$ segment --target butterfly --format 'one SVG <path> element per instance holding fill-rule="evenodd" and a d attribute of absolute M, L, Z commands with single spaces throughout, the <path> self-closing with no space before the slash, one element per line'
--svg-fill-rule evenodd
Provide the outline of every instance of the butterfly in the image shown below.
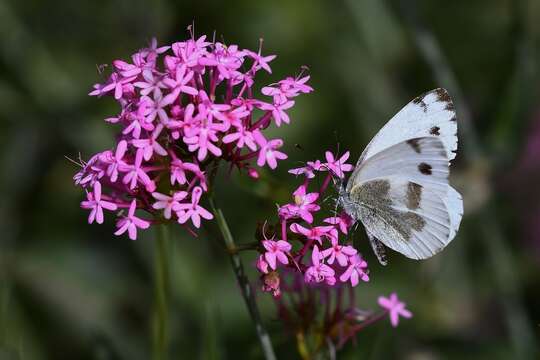
<path fill-rule="evenodd" d="M 459 228 L 463 213 L 463 197 L 449 185 L 449 167 L 457 152 L 457 120 L 452 100 L 445 89 L 438 88 L 416 98 L 399 111 L 375 136 L 363 151 L 345 187 L 340 185 L 338 203 L 351 218 L 363 224 L 372 247 L 380 263 L 386 265 L 385 245 L 411 259 L 426 259 L 441 251 L 454 239 Z"/>

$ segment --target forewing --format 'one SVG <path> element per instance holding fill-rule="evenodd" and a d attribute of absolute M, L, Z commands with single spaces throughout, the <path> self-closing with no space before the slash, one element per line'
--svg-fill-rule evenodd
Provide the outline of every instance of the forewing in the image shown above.
<path fill-rule="evenodd" d="M 410 139 L 428 136 L 434 136 L 439 138 L 442 142 L 449 160 L 454 159 L 457 148 L 457 125 L 456 116 L 452 100 L 445 89 L 439 88 L 428 92 L 420 96 L 413 100 L 403 108 L 379 131 L 365 149 L 360 158 L 357 165 L 389 147 L 399 143 Z"/>
<path fill-rule="evenodd" d="M 421 185 L 398 176 L 389 176 L 370 180 L 359 184 L 353 187 L 350 193 L 351 199 L 359 205 L 356 217 L 360 219 L 369 234 L 379 240 L 385 245 L 413 259 L 427 259 L 442 250 L 451 240 L 450 236 L 451 230 L 450 217 L 442 198 L 434 191 Z"/>

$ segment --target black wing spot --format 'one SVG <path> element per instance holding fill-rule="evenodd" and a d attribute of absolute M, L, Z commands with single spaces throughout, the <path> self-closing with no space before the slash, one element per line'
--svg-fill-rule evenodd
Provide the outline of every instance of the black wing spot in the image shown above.
<path fill-rule="evenodd" d="M 422 174 L 427 175 L 431 175 L 432 173 L 432 166 L 424 162 L 423 162 L 418 165 L 418 169 Z"/>
<path fill-rule="evenodd" d="M 407 144 L 411 146 L 416 153 L 421 153 L 421 148 L 419 143 L 419 139 L 411 139 L 407 141 Z"/>
<path fill-rule="evenodd" d="M 417 105 L 421 106 L 424 112 L 427 112 L 427 105 L 424 101 L 423 98 L 424 100 L 425 95 L 421 95 L 421 96 L 416 97 L 412 102 Z"/>
<path fill-rule="evenodd" d="M 454 105 L 452 100 L 448 93 L 445 89 L 440 88 L 436 90 L 438 101 L 446 103 L 446 105 L 445 110 L 450 111 L 454 111 Z"/>
<path fill-rule="evenodd" d="M 433 126 L 430 130 L 430 134 L 433 135 L 439 136 L 440 134 L 440 128 L 437 126 Z"/>

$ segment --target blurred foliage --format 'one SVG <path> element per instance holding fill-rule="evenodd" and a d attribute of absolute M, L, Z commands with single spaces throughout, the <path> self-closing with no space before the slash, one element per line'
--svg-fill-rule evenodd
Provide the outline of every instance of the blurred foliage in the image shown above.
<path fill-rule="evenodd" d="M 461 149 L 453 168 L 453 180 L 465 197 L 465 218 L 456 240 L 440 255 L 419 264 L 392 253 L 389 267 L 379 267 L 365 242 L 360 246 L 371 263 L 371 283 L 357 288 L 362 307 L 375 307 L 377 295 L 397 291 L 416 316 L 396 329 L 382 323 L 361 333 L 356 346 L 348 345 L 338 358 L 473 359 L 535 358 L 540 330 L 540 239 L 527 236 L 540 228 L 538 221 L 529 221 L 530 211 L 539 211 L 540 194 L 537 190 L 540 162 L 530 161 L 525 170 L 519 165 L 535 122 L 540 122 L 539 84 L 540 4 L 537 0 L 411 1 L 352 0 L 346 1 L 180 1 L 156 0 L 71 1 L 5 0 L 0 2 L 0 158 L 0 359 L 149 359 L 151 344 L 150 331 L 153 285 L 153 232 L 134 242 L 112 236 L 112 220 L 101 226 L 89 226 L 78 205 L 83 195 L 70 181 L 77 168 L 63 156 L 84 157 L 111 146 L 114 129 L 101 120 L 117 111 L 112 101 L 87 97 L 91 85 L 102 80 L 95 67 L 129 55 L 156 36 L 162 44 L 186 38 L 186 27 L 194 21 L 196 32 L 254 49 L 263 36 L 265 53 L 278 53 L 269 82 L 297 73 L 303 64 L 309 67 L 315 92 L 299 100 L 291 115 L 294 124 L 274 131 L 285 139 L 290 163 L 256 184 L 235 176 L 221 179 L 217 196 L 238 242 L 251 242 L 257 221 L 275 216 L 275 202 L 286 202 L 295 180 L 285 172 L 299 162 L 321 157 L 324 150 L 340 146 L 358 155 L 372 136 L 400 107 L 422 92 L 440 86 L 431 63 L 416 46 L 414 24 L 419 24 L 433 36 L 453 72 L 471 116 L 471 128 L 460 135 Z M 261 357 L 256 337 L 214 226 L 194 239 L 177 227 L 171 227 L 173 249 L 170 255 L 172 266 L 172 359 L 233 359 Z M 258 298 L 280 359 L 296 357 L 294 341 L 276 319 L 271 299 L 262 295 Z M 463 153 L 477 139 L 479 147 L 474 157 L 465 157 Z M 253 252 L 243 255 L 252 279 Z M 458 115 L 466 109 L 457 107 Z"/>

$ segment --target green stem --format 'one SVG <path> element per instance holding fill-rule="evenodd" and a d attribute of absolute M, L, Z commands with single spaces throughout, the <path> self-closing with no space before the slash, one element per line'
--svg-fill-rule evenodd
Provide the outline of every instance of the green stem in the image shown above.
<path fill-rule="evenodd" d="M 222 211 L 216 207 L 213 196 L 209 196 L 209 200 L 212 210 L 216 219 L 226 245 L 234 272 L 241 290 L 241 292 L 252 320 L 254 322 L 263 353 L 266 360 L 274 360 L 276 359 L 269 335 L 263 325 L 254 295 L 248 279 L 245 273 L 244 268 L 231 233 Z"/>
<path fill-rule="evenodd" d="M 169 290 L 169 273 L 167 247 L 167 229 L 165 225 L 158 225 L 155 242 L 155 308 L 153 332 L 154 337 L 153 346 L 153 360 L 166 360 L 168 357 L 168 305 L 167 301 Z"/>

